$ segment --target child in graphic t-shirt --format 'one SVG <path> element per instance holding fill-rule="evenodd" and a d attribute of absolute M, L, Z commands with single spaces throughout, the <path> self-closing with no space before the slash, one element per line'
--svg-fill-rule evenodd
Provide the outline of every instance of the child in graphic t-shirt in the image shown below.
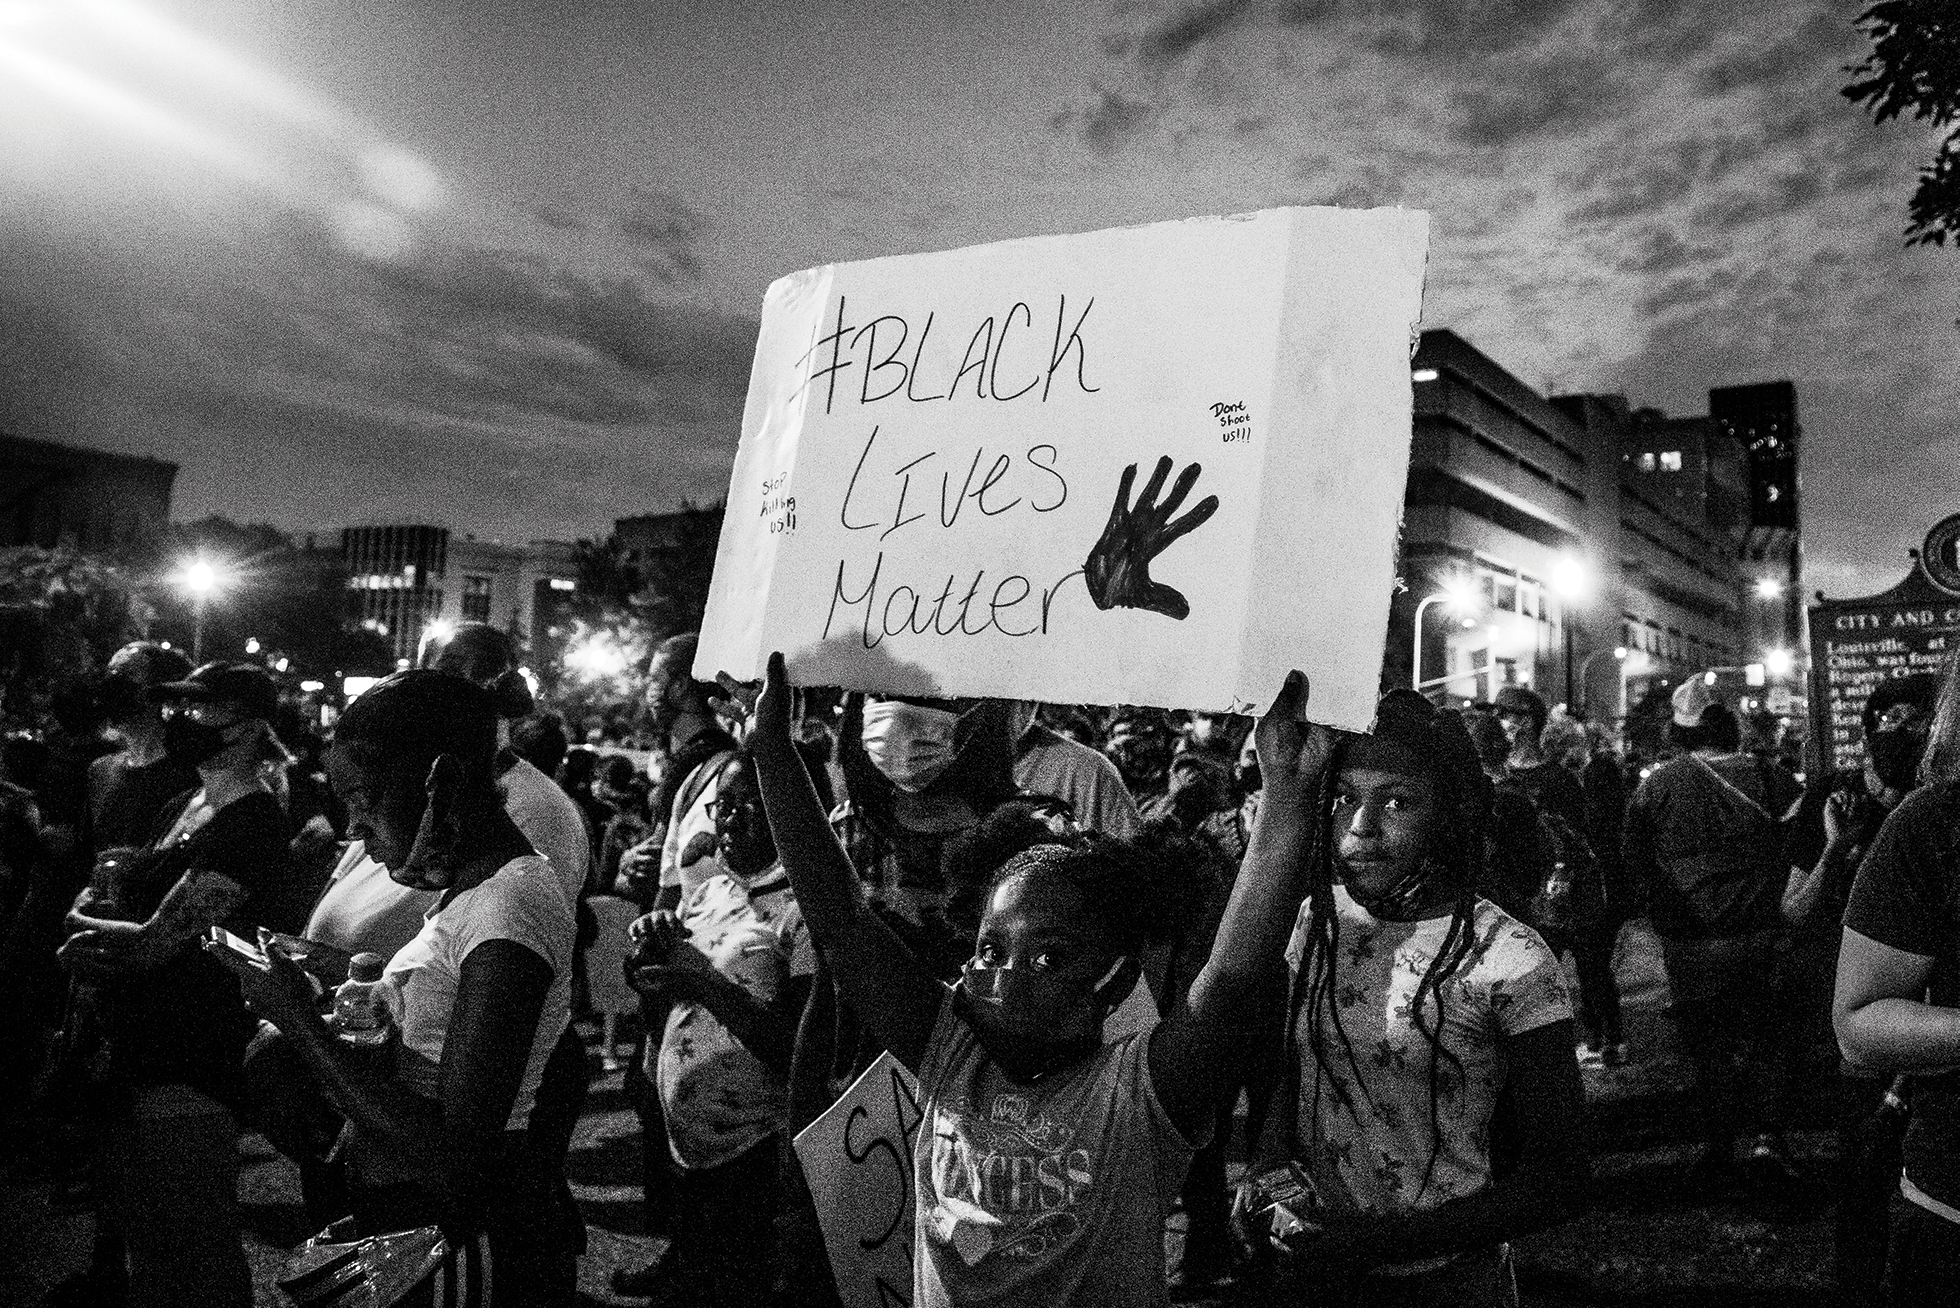
<path fill-rule="evenodd" d="M 631 928 L 645 959 L 658 960 L 634 970 L 635 985 L 674 1000 L 649 1071 L 660 1094 L 670 1155 L 679 1168 L 673 1237 L 674 1273 L 689 1302 L 733 1306 L 764 1302 L 770 1290 L 775 1193 L 786 1106 L 786 1081 L 796 1022 L 817 965 L 794 893 L 779 864 L 748 757 L 738 753 L 723 767 L 713 805 L 721 870 L 690 886 L 672 919 L 653 913 Z"/>
<path fill-rule="evenodd" d="M 1317 786 L 1332 736 L 1295 722 L 1305 703 L 1305 681 L 1295 673 L 1259 730 L 1259 745 L 1271 822 L 1262 816 L 1211 955 L 1183 1007 L 1152 1028 L 1103 1045 L 1101 1020 L 1135 982 L 1151 897 L 1120 841 L 1044 846 L 1016 855 L 992 876 L 970 958 L 950 990 L 914 961 L 864 901 L 860 881 L 833 836 L 791 739 L 788 680 L 780 654 L 771 658 L 750 739 L 768 813 L 799 901 L 846 997 L 896 1058 L 919 1075 L 924 1120 L 915 1152 L 916 1214 L 913 1303 L 921 1308 L 967 1305 L 1104 1305 L 1127 1308 L 1165 1303 L 1163 1217 L 1224 1088 L 1233 1084 L 1253 1040 L 1250 995 L 1282 956 L 1309 824 L 1299 819 Z M 724 679 L 732 697 L 752 694 Z"/>
<path fill-rule="evenodd" d="M 1294 1094 L 1275 1105 L 1266 1162 L 1293 1159 L 1314 1196 L 1290 1205 L 1304 1225 L 1275 1242 L 1292 1276 L 1314 1286 L 1322 1303 L 1433 1302 L 1494 1307 L 1516 1304 L 1506 1241 L 1570 1216 L 1579 1203 L 1587 1171 L 1569 1002 L 1558 962 L 1536 933 L 1475 892 L 1483 877 L 1491 790 L 1460 720 L 1409 691 L 1384 697 L 1372 732 L 1337 744 L 1321 814 L 1328 834 L 1308 863 L 1310 891 L 1286 955 L 1294 975 L 1288 1068 Z M 1520 1153 L 1515 1172 L 1499 1178 L 1495 1159 L 1500 1096 L 1512 1095 Z M 1264 1199 L 1249 1185 L 1238 1204 L 1243 1225 L 1265 1242 L 1274 1232 L 1250 1220 Z"/>

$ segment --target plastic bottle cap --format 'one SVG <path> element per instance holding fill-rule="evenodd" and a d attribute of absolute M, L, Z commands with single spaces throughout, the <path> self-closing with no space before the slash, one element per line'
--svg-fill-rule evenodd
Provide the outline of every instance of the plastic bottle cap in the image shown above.
<path fill-rule="evenodd" d="M 364 952 L 354 955 L 349 961 L 348 974 L 350 979 L 360 982 L 375 982 L 381 980 L 387 962 L 381 955 L 371 952 Z"/>

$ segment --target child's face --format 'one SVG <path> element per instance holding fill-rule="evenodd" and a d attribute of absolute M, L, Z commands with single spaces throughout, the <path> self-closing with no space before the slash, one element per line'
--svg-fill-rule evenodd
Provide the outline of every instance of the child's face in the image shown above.
<path fill-rule="evenodd" d="M 775 863 L 776 851 L 754 778 L 746 761 L 738 759 L 727 766 L 718 783 L 714 805 L 717 841 L 723 864 L 739 876 L 751 877 Z"/>
<path fill-rule="evenodd" d="M 973 957 L 963 967 L 963 986 L 972 1002 L 973 1021 L 982 1032 L 1060 1044 L 1098 1035 L 1104 1010 L 1096 988 L 1105 981 L 1119 957 L 1101 935 L 1082 926 L 1085 905 L 1073 887 L 1052 877 L 1018 875 L 995 887 L 983 912 Z"/>
<path fill-rule="evenodd" d="M 1440 809 L 1434 781 L 1422 774 L 1351 765 L 1340 770 L 1334 801 L 1333 820 L 1339 858 L 1349 892 L 1364 906 L 1381 903 L 1390 896 L 1408 890 L 1420 869 L 1439 819 Z"/>

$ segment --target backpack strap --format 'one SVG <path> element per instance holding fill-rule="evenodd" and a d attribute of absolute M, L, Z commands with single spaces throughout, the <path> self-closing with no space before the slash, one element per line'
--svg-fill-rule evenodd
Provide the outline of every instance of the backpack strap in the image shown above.
<path fill-rule="evenodd" d="M 1730 781 L 1704 759 L 1691 753 L 1687 755 L 1721 786 L 1774 826 L 1777 822 L 1777 818 L 1769 812 L 1764 803 L 1760 802 Z M 1765 778 L 1766 794 L 1767 799 L 1767 784 Z"/>

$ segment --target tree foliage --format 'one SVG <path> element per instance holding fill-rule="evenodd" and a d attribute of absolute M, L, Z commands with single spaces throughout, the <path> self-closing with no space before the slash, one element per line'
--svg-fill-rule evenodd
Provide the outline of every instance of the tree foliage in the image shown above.
<path fill-rule="evenodd" d="M 152 615 L 135 577 L 119 566 L 68 547 L 49 549 L 25 547 L 0 550 L 0 720 L 9 725 L 38 726 L 45 720 L 57 691 L 66 685 L 85 681 L 96 675 L 116 648 L 141 634 Z"/>
<path fill-rule="evenodd" d="M 1925 122 L 1945 133 L 1931 163 L 1922 168 L 1908 211 L 1907 244 L 1945 245 L 1949 234 L 1960 241 L 1960 5 L 1951 0 L 1882 0 L 1860 13 L 1857 23 L 1873 43 L 1870 56 L 1846 69 L 1855 79 L 1843 88 L 1842 95 L 1868 108 L 1877 123 L 1904 116 Z"/>
<path fill-rule="evenodd" d="M 699 629 L 704 615 L 724 511 L 721 501 L 699 506 L 683 501 L 678 512 L 666 518 L 662 536 L 631 551 L 616 533 L 600 541 L 582 540 L 574 547 L 579 586 L 565 625 L 552 627 L 552 645 L 560 653 L 554 665 L 540 669 L 549 700 L 573 722 L 603 720 L 616 727 L 638 723 L 646 667 L 654 647 L 668 636 Z M 591 654 L 596 649 L 627 660 L 620 672 L 596 673 Z"/>

